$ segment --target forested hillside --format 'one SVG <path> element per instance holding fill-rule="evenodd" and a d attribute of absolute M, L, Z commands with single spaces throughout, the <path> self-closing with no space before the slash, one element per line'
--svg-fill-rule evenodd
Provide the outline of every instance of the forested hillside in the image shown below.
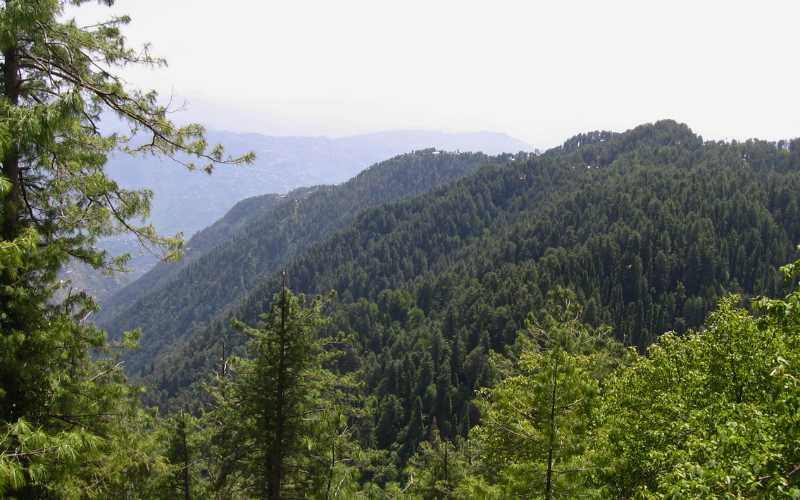
<path fill-rule="evenodd" d="M 582 319 L 591 325 L 610 324 L 617 339 L 642 350 L 664 332 L 699 326 L 720 297 L 729 292 L 778 294 L 783 291 L 783 280 L 774 269 L 794 256 L 794 243 L 800 240 L 800 150 L 797 142 L 782 145 L 755 141 L 739 144 L 705 143 L 683 125 L 663 121 L 621 134 L 595 133 L 576 137 L 542 156 L 485 168 L 447 188 L 410 200 L 365 211 L 354 223 L 285 266 L 293 290 L 313 294 L 335 289 L 339 298 L 330 332 L 353 333 L 361 351 L 350 363 L 363 371 L 367 394 L 374 396 L 376 441 L 382 447 L 398 446 L 400 460 L 408 457 L 425 434 L 409 435 L 408 429 L 419 411 L 429 424 L 434 416 L 444 437 L 464 433 L 477 416 L 470 404 L 477 388 L 493 382 L 488 360 L 490 352 L 502 352 L 514 341 L 528 314 L 541 310 L 548 292 L 558 286 L 571 288 L 586 307 Z M 153 386 L 152 400 L 166 402 L 216 370 L 224 348 L 244 341 L 229 328 L 232 316 L 252 323 L 280 284 L 277 275 L 258 284 L 235 311 L 222 314 L 210 327 L 183 331 L 183 341 L 142 369 Z"/>
<path fill-rule="evenodd" d="M 238 203 L 223 217 L 210 226 L 200 231 L 187 241 L 182 258 L 177 261 L 159 263 L 137 280 L 104 299 L 96 321 L 103 322 L 105 318 L 111 318 L 146 294 L 161 287 L 191 263 L 212 250 L 222 242 L 226 241 L 252 222 L 266 216 L 285 201 L 287 197 L 277 194 L 268 194 L 247 199 Z M 294 196 L 304 196 L 307 188 L 300 188 L 292 192 Z"/>
<path fill-rule="evenodd" d="M 96 322 L 116 337 L 128 329 L 141 328 L 143 332 L 142 348 L 130 354 L 128 361 L 133 372 L 156 357 L 163 347 L 175 342 L 194 326 L 206 322 L 216 314 L 227 309 L 260 281 L 268 277 L 288 261 L 348 224 L 364 209 L 423 193 L 471 173 L 480 166 L 499 160 L 479 153 L 448 153 L 430 149 L 399 156 L 374 166 L 342 185 L 298 189 L 284 196 L 269 195 L 244 201 L 216 224 L 198 234 L 188 242 L 188 262 L 160 265 L 107 301 Z"/>
<path fill-rule="evenodd" d="M 254 163 L 243 168 L 218 167 L 211 176 L 198 172 L 188 172 L 169 160 L 145 159 L 118 155 L 111 158 L 108 167 L 109 175 L 125 188 L 150 189 L 155 194 L 150 219 L 159 231 L 170 234 L 180 231 L 189 236 L 213 223 L 241 200 L 268 193 L 285 194 L 300 187 L 337 184 L 345 182 L 373 164 L 413 151 L 434 148 L 447 151 L 482 152 L 488 155 L 531 150 L 528 144 L 501 133 L 450 133 L 434 131 L 406 131 L 399 130 L 337 138 L 321 137 L 285 137 L 223 131 L 208 131 L 208 141 L 225 144 L 230 152 L 240 154 L 251 151 L 257 154 Z"/>
<path fill-rule="evenodd" d="M 208 135 L 209 140 L 225 144 L 234 153 L 256 152 L 256 158 L 252 165 L 242 168 L 219 167 L 212 176 L 196 171 L 188 171 L 169 159 L 133 157 L 121 154 L 112 156 L 107 166 L 109 176 L 126 189 L 148 189 L 154 194 L 148 220 L 160 233 L 172 235 L 180 232 L 187 239 L 223 216 L 240 201 L 268 193 L 284 194 L 302 187 L 343 183 L 371 165 L 411 151 L 435 148 L 448 151 L 483 152 L 488 155 L 532 150 L 530 146 L 505 134 L 486 132 L 392 131 L 336 138 L 322 137 L 285 137 L 211 130 Z M 86 290 L 102 303 L 124 286 L 137 279 L 159 262 L 158 253 L 143 251 L 135 235 L 122 235 L 101 241 L 101 247 L 113 255 L 131 253 L 127 272 L 109 276 L 93 271 L 90 267 L 73 262 L 64 270 L 63 277 L 71 280 L 76 290 Z"/>

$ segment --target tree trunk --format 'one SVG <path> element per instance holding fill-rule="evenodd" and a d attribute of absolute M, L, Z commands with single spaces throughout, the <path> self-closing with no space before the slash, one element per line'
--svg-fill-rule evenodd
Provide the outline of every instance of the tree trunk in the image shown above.
<path fill-rule="evenodd" d="M 545 492 L 545 496 L 546 500 L 552 500 L 553 496 L 552 476 L 553 472 L 553 463 L 556 427 L 555 422 L 556 399 L 557 389 L 558 359 L 556 358 L 553 369 L 552 382 L 552 388 L 550 406 L 550 427 L 548 447 L 548 453 L 546 479 Z"/>
<path fill-rule="evenodd" d="M 2 239 L 8 241 L 15 239 L 18 235 L 19 230 L 18 226 L 19 210 L 21 195 L 19 159 L 19 148 L 15 141 L 16 137 L 12 137 L 9 147 L 2 159 L 2 175 L 10 182 L 11 187 L 2 203 Z M 12 106 L 18 106 L 20 89 L 19 60 L 17 48 L 13 46 L 2 51 L 4 61 L 3 70 L 3 95 Z M 43 491 L 32 485 L 27 459 L 22 460 L 26 485 L 19 489 L 11 491 L 13 497 L 23 499 L 30 499 L 39 498 Z M 13 421 L 25 412 L 19 408 L 12 407 L 8 413 L 4 415 L 7 419 Z M 0 278 L 4 282 L 8 282 L 9 278 L 6 272 L 1 272 Z M 12 394 L 6 394 L 6 401 L 18 399 Z M 0 299 L 6 300 L 1 294 Z"/>
<path fill-rule="evenodd" d="M 333 437 L 331 448 L 331 460 L 329 466 L 327 481 L 325 500 L 330 500 L 331 496 L 331 492 L 334 475 L 336 459 L 336 436 Z"/>
<path fill-rule="evenodd" d="M 442 443 L 444 446 L 444 479 L 446 487 L 446 494 L 448 498 L 451 498 L 451 489 L 449 473 L 449 466 L 448 443 L 444 441 Z"/>
<path fill-rule="evenodd" d="M 288 306 L 287 301 L 286 278 L 284 273 L 281 306 L 281 322 L 279 336 L 279 347 L 280 351 L 278 363 L 278 378 L 276 390 L 276 414 L 275 431 L 273 444 L 274 448 L 270 451 L 268 459 L 268 486 L 267 497 L 271 500 L 281 500 L 281 485 L 283 478 L 284 437 L 285 375 L 285 355 L 285 346 L 287 341 L 286 320 Z"/>
<path fill-rule="evenodd" d="M 187 436 L 186 421 L 186 417 L 182 415 L 181 428 L 181 433 L 180 437 L 182 442 L 183 458 L 182 480 L 183 484 L 184 500 L 191 500 L 191 482 L 189 466 L 190 467 L 189 445 Z"/>
<path fill-rule="evenodd" d="M 3 220 L 2 235 L 4 240 L 13 240 L 18 234 L 18 217 L 21 194 L 19 160 L 19 149 L 13 137 L 11 143 L 2 160 L 2 174 L 11 184 L 11 188 L 3 203 Z M 18 53 L 16 47 L 12 47 L 3 51 L 4 65 L 4 94 L 13 107 L 19 104 L 19 95 L 20 85 Z"/>

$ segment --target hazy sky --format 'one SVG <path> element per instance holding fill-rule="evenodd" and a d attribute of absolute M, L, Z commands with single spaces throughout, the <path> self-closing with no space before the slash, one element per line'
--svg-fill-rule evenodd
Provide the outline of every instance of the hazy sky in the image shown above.
<path fill-rule="evenodd" d="M 621 130 L 666 117 L 684 121 L 706 138 L 783 138 L 800 136 L 800 1 L 682 1 L 571 1 L 319 0 L 118 0 L 113 10 L 92 4 L 74 11 L 82 21 L 111 12 L 131 14 L 133 22 L 126 30 L 132 43 L 152 42 L 154 52 L 169 59 L 168 69 L 126 71 L 127 80 L 187 100 L 191 110 L 185 117 L 205 122 L 209 127 L 281 135 L 340 135 L 400 128 L 506 132 L 541 148 L 556 145 L 577 132 L 599 129 Z"/>

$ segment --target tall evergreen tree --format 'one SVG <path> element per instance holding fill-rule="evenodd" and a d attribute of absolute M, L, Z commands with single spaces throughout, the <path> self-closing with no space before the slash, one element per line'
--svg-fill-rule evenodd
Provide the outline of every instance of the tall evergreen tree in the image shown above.
<path fill-rule="evenodd" d="M 351 475 L 342 461 L 354 451 L 351 447 L 348 406 L 339 391 L 347 391 L 346 380 L 335 376 L 323 366 L 328 354 L 318 336 L 318 329 L 324 321 L 321 311 L 323 301 L 319 298 L 307 302 L 304 296 L 293 295 L 285 286 L 275 296 L 269 312 L 262 315 L 260 323 L 254 328 L 238 322 L 236 327 L 250 338 L 246 357 L 229 359 L 230 370 L 227 378 L 220 378 L 211 390 L 215 403 L 207 418 L 218 434 L 219 455 L 217 490 L 230 492 L 241 491 L 264 498 L 277 499 L 300 496 L 332 498 L 342 489 L 340 483 Z"/>
<path fill-rule="evenodd" d="M 170 496 L 189 500 L 193 497 L 192 472 L 193 455 L 194 451 L 190 442 L 191 427 L 195 420 L 191 415 L 181 412 L 172 419 L 171 432 L 166 455 L 173 467 L 173 472 L 167 490 Z"/>
<path fill-rule="evenodd" d="M 144 449 L 151 444 L 147 438 L 132 439 L 131 430 L 149 428 L 153 422 L 136 407 L 136 394 L 125 385 L 118 362 L 101 354 L 105 347 L 104 335 L 84 322 L 95 309 L 90 297 L 63 289 L 64 300 L 56 299 L 56 273 L 68 259 L 77 259 L 94 267 L 112 270 L 124 265 L 125 255 L 113 259 L 94 245 L 99 237 L 131 231 L 142 243 L 171 256 L 180 251 L 180 238 L 161 238 L 152 227 L 134 222 L 148 214 L 151 193 L 122 189 L 104 174 L 107 155 L 116 149 L 135 154 L 162 154 L 194 169 L 192 156 L 209 170 L 215 162 L 241 163 L 252 157 L 226 158 L 221 146 L 209 149 L 199 125 L 177 127 L 170 121 L 156 94 L 128 88 L 113 70 L 129 64 L 161 65 L 164 61 L 127 47 L 121 28 L 130 20 L 123 16 L 90 27 L 63 18 L 66 5 L 83 5 L 84 0 L 6 0 L 0 7 L 0 218 L 0 481 L 0 494 L 25 498 L 48 496 L 117 496 L 143 468 L 158 469 Z M 102 135 L 100 119 L 110 115 L 129 125 L 128 133 Z"/>

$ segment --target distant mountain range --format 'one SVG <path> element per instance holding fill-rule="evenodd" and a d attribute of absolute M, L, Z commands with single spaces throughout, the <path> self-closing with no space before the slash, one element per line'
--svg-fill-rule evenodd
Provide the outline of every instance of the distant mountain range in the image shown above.
<path fill-rule="evenodd" d="M 182 233 L 187 238 L 219 219 L 241 200 L 266 193 L 283 194 L 303 186 L 339 184 L 351 178 L 370 165 L 403 153 L 430 148 L 447 151 L 482 152 L 490 155 L 533 150 L 530 145 L 504 134 L 488 132 L 455 133 L 435 131 L 398 130 L 338 138 L 318 137 L 284 137 L 210 130 L 206 137 L 211 144 L 222 143 L 232 155 L 252 151 L 258 156 L 254 165 L 236 167 L 220 166 L 210 176 L 201 172 L 190 172 L 178 164 L 153 157 L 133 157 L 122 155 L 111 158 L 107 167 L 108 174 L 125 188 L 146 188 L 153 191 L 154 198 L 150 220 L 162 234 Z M 137 278 L 157 263 L 157 257 L 143 252 L 132 237 L 104 241 L 102 246 L 114 254 L 130 252 L 133 256 L 130 273 L 109 277 L 98 274 L 83 266 L 73 266 L 65 270 L 65 275 L 73 281 L 75 287 L 88 290 L 101 301 L 121 287 Z"/>

